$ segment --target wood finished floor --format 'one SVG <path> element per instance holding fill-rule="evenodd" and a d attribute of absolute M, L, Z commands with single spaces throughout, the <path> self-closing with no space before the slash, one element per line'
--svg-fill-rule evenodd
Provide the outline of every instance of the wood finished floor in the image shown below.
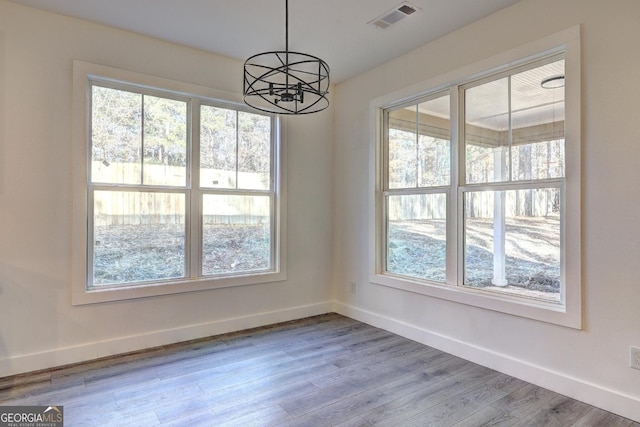
<path fill-rule="evenodd" d="M 24 376 L 0 378 L 0 405 L 64 405 L 65 426 L 323 426 L 546 426 L 640 426 L 639 424 L 580 402 L 390 333 L 336 314 L 329 314 L 252 330 L 229 334 Z"/>

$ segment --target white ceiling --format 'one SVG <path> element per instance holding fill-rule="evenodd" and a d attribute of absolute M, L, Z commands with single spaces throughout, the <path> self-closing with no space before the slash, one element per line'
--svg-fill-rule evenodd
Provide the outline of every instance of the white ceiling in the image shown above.
<path fill-rule="evenodd" d="M 289 50 L 312 54 L 325 60 L 331 68 L 332 82 L 340 82 L 403 54 L 520 0 L 409 0 L 421 10 L 383 31 L 367 23 L 402 3 L 402 0 L 290 0 L 289 5 Z M 265 51 L 285 50 L 285 2 L 281 0 L 10 0 L 18 3 L 123 29 L 242 60 L 254 54 Z"/>

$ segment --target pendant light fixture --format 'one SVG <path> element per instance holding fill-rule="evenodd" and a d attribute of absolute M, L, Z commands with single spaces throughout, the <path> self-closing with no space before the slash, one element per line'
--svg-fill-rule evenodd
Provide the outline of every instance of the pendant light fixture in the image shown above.
<path fill-rule="evenodd" d="M 260 53 L 250 57 L 245 61 L 244 68 L 243 99 L 246 104 L 261 111 L 290 115 L 307 114 L 322 111 L 328 107 L 329 101 L 327 97 L 330 81 L 328 64 L 320 58 L 308 54 L 289 51 L 288 34 L 288 0 L 285 0 L 285 50 Z"/>

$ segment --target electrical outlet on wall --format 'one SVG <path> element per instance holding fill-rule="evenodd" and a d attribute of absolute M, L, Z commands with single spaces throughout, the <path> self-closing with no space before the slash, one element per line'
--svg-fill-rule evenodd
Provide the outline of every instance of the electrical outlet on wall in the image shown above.
<path fill-rule="evenodd" d="M 629 357 L 629 366 L 632 368 L 636 369 L 640 369 L 640 348 L 638 347 L 630 346 Z"/>
<path fill-rule="evenodd" d="M 352 293 L 356 293 L 357 288 L 356 281 L 351 281 L 350 284 L 350 292 Z"/>

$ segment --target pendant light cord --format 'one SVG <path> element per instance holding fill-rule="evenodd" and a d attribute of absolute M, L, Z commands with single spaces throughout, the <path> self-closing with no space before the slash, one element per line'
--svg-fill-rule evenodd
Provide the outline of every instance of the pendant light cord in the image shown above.
<path fill-rule="evenodd" d="M 285 73 L 285 79 L 286 87 L 289 88 L 289 49 L 288 36 L 289 30 L 288 7 L 288 0 L 285 0 L 285 68 L 286 66 Z"/>

